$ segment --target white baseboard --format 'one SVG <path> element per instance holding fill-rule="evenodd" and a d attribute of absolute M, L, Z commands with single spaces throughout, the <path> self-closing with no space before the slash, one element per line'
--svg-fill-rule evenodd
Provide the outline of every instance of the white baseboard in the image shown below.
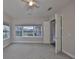
<path fill-rule="evenodd" d="M 3 49 L 4 48 L 10 45 L 12 43 L 8 43 L 5 45 L 3 45 Z"/>
<path fill-rule="evenodd" d="M 74 56 L 68 52 L 67 52 L 64 50 L 61 51 L 70 57 L 74 59 L 75 59 L 75 56 Z"/>
<path fill-rule="evenodd" d="M 11 43 L 43 43 L 40 41 L 14 41 Z"/>

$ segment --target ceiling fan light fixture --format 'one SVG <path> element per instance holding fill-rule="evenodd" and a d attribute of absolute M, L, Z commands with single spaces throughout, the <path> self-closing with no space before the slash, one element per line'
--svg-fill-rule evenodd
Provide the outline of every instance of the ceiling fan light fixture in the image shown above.
<path fill-rule="evenodd" d="M 36 0 L 21 0 L 24 2 L 26 8 L 27 6 L 27 9 L 32 9 L 36 7 L 37 8 L 39 8 L 39 6 Z"/>
<path fill-rule="evenodd" d="M 32 1 L 30 1 L 29 4 L 29 6 L 33 6 L 34 2 Z"/>

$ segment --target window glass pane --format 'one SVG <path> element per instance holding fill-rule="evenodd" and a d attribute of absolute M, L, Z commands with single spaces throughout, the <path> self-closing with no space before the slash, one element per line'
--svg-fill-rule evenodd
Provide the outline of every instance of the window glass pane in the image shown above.
<path fill-rule="evenodd" d="M 22 26 L 16 26 L 16 36 L 22 36 Z"/>
<path fill-rule="evenodd" d="M 34 35 L 37 36 L 41 36 L 41 26 L 34 26 Z"/>
<path fill-rule="evenodd" d="M 10 38 L 10 27 L 6 25 L 3 25 L 3 39 Z"/>
<path fill-rule="evenodd" d="M 23 26 L 23 36 L 33 36 L 33 26 Z"/>

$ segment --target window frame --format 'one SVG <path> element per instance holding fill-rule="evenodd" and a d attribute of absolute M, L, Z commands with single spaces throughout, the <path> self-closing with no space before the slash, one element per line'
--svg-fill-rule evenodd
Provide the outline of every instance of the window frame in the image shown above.
<path fill-rule="evenodd" d="M 20 38 L 21 37 L 33 37 L 31 38 L 35 37 L 39 38 L 37 37 L 42 37 L 43 35 L 43 28 L 41 24 L 39 25 L 15 25 L 15 30 L 17 26 L 22 26 L 22 36 L 17 36 L 15 32 L 15 36 Z M 40 29 L 41 32 L 41 35 L 39 36 L 35 36 L 33 33 L 33 36 L 23 36 L 23 27 L 26 26 L 33 26 L 33 30 L 34 28 L 34 26 L 40 26 L 41 27 L 41 31 Z M 15 31 L 16 33 L 16 30 Z M 34 30 L 33 31 L 34 33 Z"/>

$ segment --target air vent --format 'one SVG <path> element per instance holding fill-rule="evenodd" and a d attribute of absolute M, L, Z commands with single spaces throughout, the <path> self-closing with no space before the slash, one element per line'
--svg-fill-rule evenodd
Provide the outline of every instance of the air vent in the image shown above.
<path fill-rule="evenodd" d="M 51 7 L 47 9 L 49 10 L 48 11 L 52 10 L 52 7 Z"/>

